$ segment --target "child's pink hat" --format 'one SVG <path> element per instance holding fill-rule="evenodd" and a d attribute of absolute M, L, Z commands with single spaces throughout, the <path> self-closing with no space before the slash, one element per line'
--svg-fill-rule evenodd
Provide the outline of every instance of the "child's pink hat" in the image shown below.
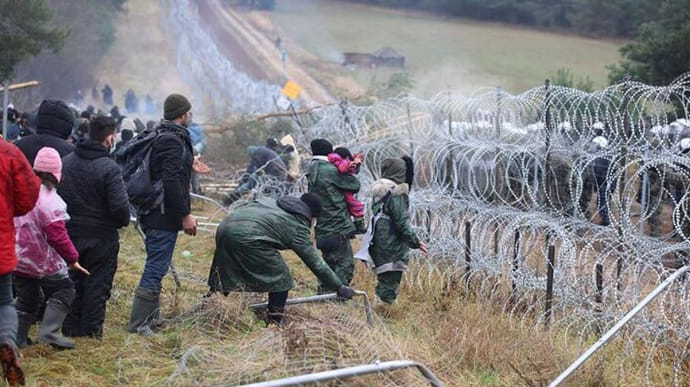
<path fill-rule="evenodd" d="M 55 178 L 59 183 L 61 179 L 61 173 L 62 165 L 61 158 L 58 152 L 53 148 L 48 147 L 44 147 L 40 149 L 35 158 L 33 167 L 35 171 L 42 172 L 51 173 Z"/>

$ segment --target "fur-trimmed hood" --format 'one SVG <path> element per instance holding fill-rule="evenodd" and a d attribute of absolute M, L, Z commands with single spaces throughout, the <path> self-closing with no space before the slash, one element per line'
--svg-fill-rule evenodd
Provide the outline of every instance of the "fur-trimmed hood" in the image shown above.
<path fill-rule="evenodd" d="M 392 192 L 392 195 L 405 195 L 409 194 L 409 186 L 407 183 L 397 184 L 393 181 L 388 179 L 383 178 L 375 181 L 372 185 L 370 189 L 370 195 L 373 199 L 375 201 L 385 196 L 388 192 Z"/>

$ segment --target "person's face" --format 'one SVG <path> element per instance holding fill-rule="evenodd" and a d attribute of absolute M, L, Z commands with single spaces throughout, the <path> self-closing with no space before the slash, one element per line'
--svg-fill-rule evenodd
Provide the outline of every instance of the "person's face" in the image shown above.
<path fill-rule="evenodd" d="M 185 127 L 189 127 L 187 126 L 191 123 L 193 114 L 191 110 L 190 111 L 186 113 L 183 117 L 183 120 L 182 125 Z"/>
<path fill-rule="evenodd" d="M 104 141 L 103 144 L 107 149 L 110 149 L 114 147 L 115 143 L 116 137 L 115 133 L 111 133 L 113 134 L 107 136 Z"/>

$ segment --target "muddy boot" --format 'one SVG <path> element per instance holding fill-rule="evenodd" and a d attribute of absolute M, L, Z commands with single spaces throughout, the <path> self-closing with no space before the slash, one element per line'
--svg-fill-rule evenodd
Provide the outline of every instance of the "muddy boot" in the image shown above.
<path fill-rule="evenodd" d="M 13 344 L 9 342 L 0 343 L 0 362 L 2 367 L 3 375 L 9 386 L 17 386 L 26 384 L 24 374 L 19 362 L 19 356 Z"/>
<path fill-rule="evenodd" d="M 158 316 L 159 306 L 159 293 L 145 288 L 139 287 L 136 291 L 132 306 L 131 314 L 129 323 L 126 330 L 131 333 L 137 333 L 146 337 L 153 335 L 155 332 L 152 330 L 151 325 L 152 321 Z"/>
<path fill-rule="evenodd" d="M 30 329 L 34 322 L 34 317 L 32 314 L 23 312 L 21 311 L 17 311 L 18 319 L 18 324 L 17 337 L 16 341 L 19 348 L 23 348 L 27 346 L 32 344 L 31 340 L 27 338 Z"/>
<path fill-rule="evenodd" d="M 74 341 L 62 335 L 61 331 L 62 325 L 69 311 L 69 307 L 59 302 L 48 300 L 40 328 L 38 334 L 37 342 L 49 344 L 60 349 L 71 349 L 75 348 Z"/>

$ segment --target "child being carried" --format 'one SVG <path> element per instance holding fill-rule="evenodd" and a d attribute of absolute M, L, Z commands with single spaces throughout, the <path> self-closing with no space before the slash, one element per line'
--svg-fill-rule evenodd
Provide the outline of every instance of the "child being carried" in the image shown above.
<path fill-rule="evenodd" d="M 327 156 L 330 163 L 337 167 L 341 174 L 346 174 L 357 175 L 363 161 L 363 154 L 359 153 L 352 155 L 348 149 L 340 146 Z M 355 233 L 362 234 L 366 232 L 364 217 L 366 213 L 364 204 L 356 198 L 355 193 L 344 190 L 344 196 L 348 210 L 354 219 L 354 224 L 356 228 Z"/>

